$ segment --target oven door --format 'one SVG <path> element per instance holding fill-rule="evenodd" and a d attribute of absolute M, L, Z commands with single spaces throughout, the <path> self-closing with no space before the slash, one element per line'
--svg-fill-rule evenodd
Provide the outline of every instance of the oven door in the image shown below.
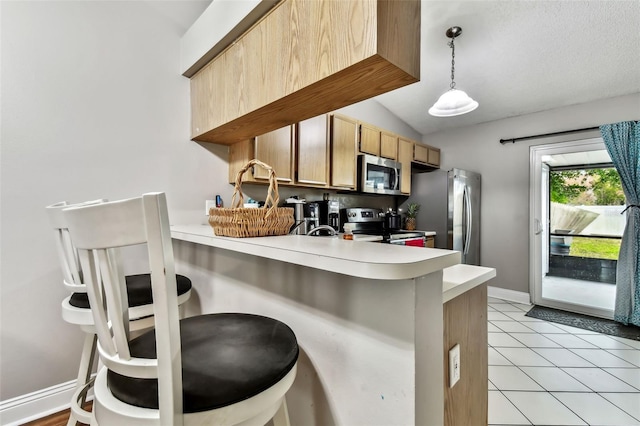
<path fill-rule="evenodd" d="M 358 188 L 360 192 L 390 195 L 401 195 L 400 188 L 401 164 L 395 161 L 365 154 L 361 156 L 358 166 Z"/>
<path fill-rule="evenodd" d="M 417 247 L 426 247 L 426 238 L 424 237 L 410 237 L 412 238 L 400 239 L 390 240 L 389 242 L 390 244 L 403 245 Z"/>

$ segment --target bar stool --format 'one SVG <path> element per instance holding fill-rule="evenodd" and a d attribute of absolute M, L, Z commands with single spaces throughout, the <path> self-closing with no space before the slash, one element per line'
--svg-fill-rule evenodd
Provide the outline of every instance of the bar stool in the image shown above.
<path fill-rule="evenodd" d="M 179 320 L 173 255 L 165 194 L 153 193 L 131 199 L 94 205 L 68 208 L 63 211 L 72 238 L 77 248 L 91 306 L 97 331 L 99 356 L 103 365 L 95 380 L 92 424 L 113 425 L 251 425 L 266 424 L 271 418 L 276 426 L 289 425 L 285 396 L 296 375 L 298 352 L 297 340 L 292 330 L 281 321 L 257 315 L 234 313 L 201 315 Z M 154 298 L 155 327 L 130 341 L 126 299 L 124 295 L 125 279 L 117 258 L 110 248 L 143 244 L 147 246 Z"/>
<path fill-rule="evenodd" d="M 76 383 L 76 392 L 84 388 L 87 383 L 91 383 L 91 375 L 95 359 L 97 337 L 88 297 L 86 286 L 83 281 L 76 249 L 70 237 L 62 212 L 65 207 L 100 204 L 107 201 L 103 199 L 73 205 L 63 201 L 46 207 L 50 223 L 54 230 L 56 247 L 63 275 L 64 285 L 71 294 L 62 301 L 61 306 L 63 319 L 69 323 L 78 325 L 85 334 Z M 153 327 L 153 310 L 150 274 L 126 275 L 126 284 L 129 301 L 129 308 L 130 330 L 135 332 Z M 86 400 L 88 386 L 85 391 L 78 394 L 71 403 L 75 410 L 72 409 L 68 424 L 75 425 L 77 421 L 89 424 L 91 419 L 91 413 L 82 408 Z M 186 277 L 177 274 L 177 302 L 181 307 L 191 296 L 191 281 Z"/>

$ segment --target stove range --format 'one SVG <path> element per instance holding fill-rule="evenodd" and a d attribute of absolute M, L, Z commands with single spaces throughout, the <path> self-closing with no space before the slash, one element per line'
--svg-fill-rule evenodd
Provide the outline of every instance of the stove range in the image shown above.
<path fill-rule="evenodd" d="M 353 233 L 357 234 L 382 235 L 382 243 L 413 246 L 421 247 L 425 247 L 425 232 L 419 231 L 411 231 L 396 229 L 385 229 L 384 225 L 385 221 L 385 215 L 382 209 L 370 208 L 346 208 L 341 210 L 341 223 L 345 224 L 349 223 Z"/>

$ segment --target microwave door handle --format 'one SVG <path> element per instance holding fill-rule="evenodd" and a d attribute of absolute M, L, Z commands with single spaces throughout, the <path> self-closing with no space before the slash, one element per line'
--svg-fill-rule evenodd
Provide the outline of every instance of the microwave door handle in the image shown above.
<path fill-rule="evenodd" d="M 399 169 L 395 168 L 394 169 L 395 177 L 395 181 L 393 189 L 395 190 L 399 190 L 399 181 L 400 183 Z"/>

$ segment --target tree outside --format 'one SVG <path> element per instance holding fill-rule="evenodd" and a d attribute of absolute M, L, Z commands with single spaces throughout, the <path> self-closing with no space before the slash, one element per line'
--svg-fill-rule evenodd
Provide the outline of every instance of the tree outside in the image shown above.
<path fill-rule="evenodd" d="M 571 205 L 621 205 L 625 204 L 625 199 L 619 174 L 615 168 L 596 168 L 598 169 L 550 171 L 550 185 L 551 201 Z"/>

